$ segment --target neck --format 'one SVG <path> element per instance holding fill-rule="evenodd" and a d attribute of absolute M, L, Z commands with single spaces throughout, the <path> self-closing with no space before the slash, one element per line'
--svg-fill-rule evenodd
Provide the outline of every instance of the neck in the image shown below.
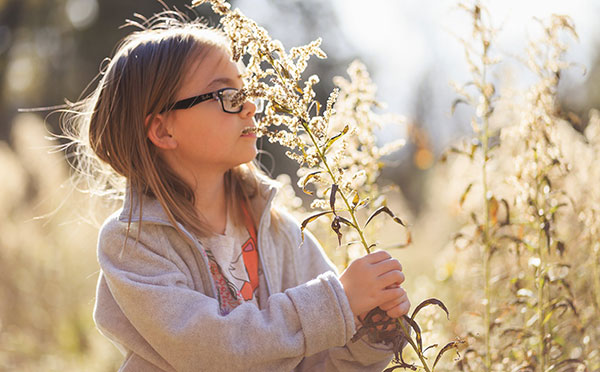
<path fill-rule="evenodd" d="M 167 163 L 193 190 L 194 194 L 194 206 L 199 217 L 204 220 L 213 231 L 219 234 L 224 234 L 227 221 L 227 201 L 225 191 L 225 175 L 228 169 L 213 164 L 205 167 L 197 166 L 191 166 L 174 155 L 164 157 Z"/>
<path fill-rule="evenodd" d="M 195 186 L 194 193 L 195 197 L 195 201 L 194 205 L 199 215 L 204 217 L 209 225 L 210 225 L 216 233 L 223 234 L 225 231 L 227 216 L 227 204 L 225 192 L 225 186 L 224 179 L 225 173 L 218 172 L 210 174 L 203 174 L 202 178 L 198 178 L 198 182 Z"/>

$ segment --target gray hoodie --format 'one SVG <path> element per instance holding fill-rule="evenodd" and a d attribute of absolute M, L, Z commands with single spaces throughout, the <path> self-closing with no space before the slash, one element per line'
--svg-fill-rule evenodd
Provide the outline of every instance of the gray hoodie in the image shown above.
<path fill-rule="evenodd" d="M 156 200 L 144 197 L 141 235 L 135 245 L 139 224 L 139 200 L 135 193 L 128 192 L 122 209 L 108 218 L 99 232 L 98 259 L 101 268 L 93 317 L 99 330 L 114 343 L 126 356 L 120 371 L 382 371 L 392 359 L 392 350 L 384 345 L 369 343 L 363 339 L 353 343 L 349 340 L 356 331 L 353 314 L 335 268 L 311 232 L 305 232 L 305 242 L 301 243 L 300 226 L 294 218 L 283 210 L 279 233 L 272 227 L 270 208 L 277 189 L 273 181 L 261 176 L 260 193 L 250 203 L 256 216 L 260 216 L 258 227 L 258 249 L 269 295 L 266 306 L 243 303 L 225 316 L 220 315 L 215 286 L 199 242 L 192 246 L 179 235 Z M 127 246 L 123 249 L 129 212 L 133 208 L 133 218 Z M 179 226 L 196 242 L 183 226 Z"/>

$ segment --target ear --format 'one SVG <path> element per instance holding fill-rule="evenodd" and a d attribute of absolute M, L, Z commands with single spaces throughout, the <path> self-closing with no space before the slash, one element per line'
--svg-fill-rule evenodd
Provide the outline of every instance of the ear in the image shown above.
<path fill-rule="evenodd" d="M 147 136 L 154 145 L 161 149 L 169 150 L 170 149 L 175 149 L 177 146 L 177 142 L 172 135 L 172 129 L 168 122 L 163 114 L 158 114 L 154 116 L 150 115 L 146 117 L 145 123 L 148 128 Z"/>

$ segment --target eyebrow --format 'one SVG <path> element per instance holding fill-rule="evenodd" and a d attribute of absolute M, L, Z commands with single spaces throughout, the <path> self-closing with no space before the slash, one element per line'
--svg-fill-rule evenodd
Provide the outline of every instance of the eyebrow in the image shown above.
<path fill-rule="evenodd" d="M 222 84 L 226 86 L 229 86 L 234 87 L 235 83 L 236 82 L 232 79 L 227 77 L 220 77 L 222 78 L 218 78 L 212 81 L 208 84 L 207 88 L 217 85 Z M 239 75 L 236 77 L 241 79 L 241 75 Z"/>

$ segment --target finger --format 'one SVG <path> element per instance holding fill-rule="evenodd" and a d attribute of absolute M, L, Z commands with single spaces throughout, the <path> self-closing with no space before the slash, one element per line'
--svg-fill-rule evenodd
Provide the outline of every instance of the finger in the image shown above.
<path fill-rule="evenodd" d="M 395 307 L 391 309 L 386 311 L 386 313 L 389 317 L 394 318 L 398 318 L 404 315 L 408 314 L 408 313 L 410 309 L 410 301 L 407 300 L 399 304 Z"/>
<path fill-rule="evenodd" d="M 372 264 L 374 268 L 378 273 L 382 274 L 389 271 L 395 270 L 402 271 L 402 266 L 398 260 L 393 258 L 390 258 L 385 260 Z"/>
<path fill-rule="evenodd" d="M 384 251 L 376 251 L 376 252 L 368 254 L 368 255 L 364 257 L 369 264 L 374 264 L 387 259 L 391 258 L 391 256 L 388 252 Z"/>
<path fill-rule="evenodd" d="M 399 305 L 400 303 L 408 301 L 408 296 L 405 290 L 399 287 L 401 295 L 389 301 L 385 302 L 379 306 L 382 310 L 387 311 Z"/>
<path fill-rule="evenodd" d="M 393 288 L 393 284 L 402 284 L 405 279 L 404 273 L 400 271 L 394 270 L 381 275 L 377 278 L 377 282 L 381 288 Z"/>
<path fill-rule="evenodd" d="M 383 304 L 379 305 L 379 308 L 382 310 L 387 312 L 402 303 L 403 300 L 399 299 L 394 300 L 390 301 L 389 301 Z"/>
<path fill-rule="evenodd" d="M 380 304 L 396 300 L 406 294 L 406 292 L 400 287 L 396 288 L 385 289 L 381 290 L 379 298 L 380 302 Z"/>

